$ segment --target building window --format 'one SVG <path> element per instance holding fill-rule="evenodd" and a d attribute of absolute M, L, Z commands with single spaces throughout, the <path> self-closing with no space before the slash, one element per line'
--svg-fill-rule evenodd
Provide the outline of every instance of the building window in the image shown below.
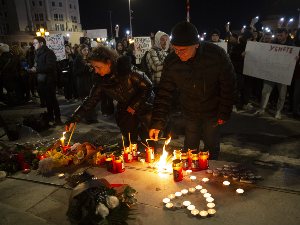
<path fill-rule="evenodd" d="M 40 23 L 40 27 L 45 29 L 43 22 L 41 25 Z"/>
<path fill-rule="evenodd" d="M 54 21 L 58 21 L 58 14 L 54 14 Z"/>
<path fill-rule="evenodd" d="M 59 14 L 59 21 L 63 21 L 63 14 Z"/>
<path fill-rule="evenodd" d="M 77 26 L 75 25 L 72 26 L 74 32 L 78 31 L 77 30 Z"/>
<path fill-rule="evenodd" d="M 42 6 L 42 1 L 39 1 L 39 6 Z"/>
<path fill-rule="evenodd" d="M 40 24 L 36 24 L 36 29 L 39 30 L 40 30 Z"/>
<path fill-rule="evenodd" d="M 58 31 L 59 31 L 59 24 L 55 24 L 55 30 Z"/>
<path fill-rule="evenodd" d="M 41 14 L 43 13 L 39 14 L 39 20 L 42 21 L 43 21 L 43 14 Z"/>
<path fill-rule="evenodd" d="M 62 2 L 59 2 L 59 7 L 62 7 Z"/>
<path fill-rule="evenodd" d="M 55 3 L 56 2 L 52 1 L 52 7 L 55 7 Z"/>
<path fill-rule="evenodd" d="M 64 24 L 60 24 L 60 30 L 63 31 L 64 31 Z"/>
<path fill-rule="evenodd" d="M 34 14 L 35 16 L 35 21 L 39 21 L 39 15 L 38 14 Z"/>
<path fill-rule="evenodd" d="M 74 5 L 74 10 L 76 10 L 76 5 Z"/>
<path fill-rule="evenodd" d="M 73 23 L 77 23 L 76 16 L 71 16 L 72 20 Z"/>
<path fill-rule="evenodd" d="M 32 6 L 35 6 L 35 1 L 32 1 Z"/>
<path fill-rule="evenodd" d="M 72 9 L 72 4 L 70 4 L 70 9 Z"/>

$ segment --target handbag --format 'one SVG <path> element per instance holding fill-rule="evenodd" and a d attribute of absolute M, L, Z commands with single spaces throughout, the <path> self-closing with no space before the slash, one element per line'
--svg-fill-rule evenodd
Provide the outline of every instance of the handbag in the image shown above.
<path fill-rule="evenodd" d="M 37 79 L 38 83 L 45 83 L 47 80 L 47 75 L 44 73 L 40 73 L 37 75 Z"/>

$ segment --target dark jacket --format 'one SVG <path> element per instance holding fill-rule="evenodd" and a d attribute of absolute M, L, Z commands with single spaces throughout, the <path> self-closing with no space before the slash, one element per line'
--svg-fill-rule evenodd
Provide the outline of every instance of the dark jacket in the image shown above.
<path fill-rule="evenodd" d="M 165 124 L 165 120 L 169 110 L 174 90 L 176 86 L 180 89 L 181 93 L 179 100 L 184 114 L 197 118 L 217 118 L 225 121 L 229 119 L 231 114 L 234 101 L 236 86 L 236 78 L 233 67 L 224 50 L 215 44 L 205 42 L 201 42 L 194 57 L 185 62 L 181 61 L 179 57 L 173 52 L 168 55 L 164 62 L 161 80 L 158 87 L 153 108 L 152 121 L 152 128 L 162 130 Z"/>
<path fill-rule="evenodd" d="M 300 58 L 296 63 L 294 74 L 294 77 L 298 79 L 300 79 Z M 294 46 L 299 47 L 300 47 L 300 39 L 299 37 L 300 33 L 300 29 L 298 29 L 293 41 Z M 300 57 L 300 53 L 299 51 L 299 55 Z"/>
<path fill-rule="evenodd" d="M 89 72 L 89 66 L 83 62 L 81 55 L 78 55 L 74 61 L 73 64 L 73 73 L 76 78 L 77 76 L 78 91 L 79 97 L 84 98 L 88 96 L 93 86 L 93 76 L 94 70 L 91 72 Z"/>
<path fill-rule="evenodd" d="M 137 73 L 131 71 L 130 66 L 131 68 L 130 60 L 126 60 L 126 63 L 122 62 L 122 58 L 130 58 L 128 57 L 122 57 L 118 59 L 117 70 L 102 77 L 98 74 L 95 74 L 95 83 L 88 97 L 84 100 L 83 104 L 79 107 L 71 117 L 72 122 L 78 122 L 88 114 L 97 104 L 105 93 L 112 98 L 118 102 L 118 109 L 120 110 L 124 109 L 125 111 L 129 106 L 136 111 L 135 113 L 139 114 L 144 106 L 147 99 L 151 96 L 152 88 L 152 84 L 146 75 Z"/>
<path fill-rule="evenodd" d="M 43 73 L 45 73 L 47 76 L 47 83 L 52 83 L 57 81 L 56 61 L 56 57 L 54 52 L 45 45 L 42 45 L 35 54 L 36 54 L 37 59 L 36 60 L 37 65 L 36 68 L 36 74 Z"/>
<path fill-rule="evenodd" d="M 17 90 L 21 88 L 21 82 L 20 69 L 21 71 L 19 60 L 16 56 L 14 56 L 9 52 L 3 52 L 0 57 L 0 68 L 1 76 L 3 80 L 3 87 L 9 91 L 13 90 Z"/>
<path fill-rule="evenodd" d="M 230 58 L 233 65 L 236 73 L 243 74 L 244 61 L 244 57 L 242 57 L 242 53 L 245 51 L 246 47 L 247 41 L 240 39 L 240 42 L 237 44 L 232 46 L 230 53 Z"/>
<path fill-rule="evenodd" d="M 60 61 L 59 64 L 61 65 L 59 65 L 61 69 L 62 77 L 61 79 L 63 84 L 70 82 L 70 78 L 72 77 L 73 71 L 73 65 L 74 59 L 77 57 L 72 53 L 70 54 L 68 54 L 68 58 Z"/>

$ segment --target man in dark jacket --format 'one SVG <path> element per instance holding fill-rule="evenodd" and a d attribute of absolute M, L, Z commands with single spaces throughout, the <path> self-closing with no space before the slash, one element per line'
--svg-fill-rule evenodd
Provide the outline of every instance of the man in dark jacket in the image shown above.
<path fill-rule="evenodd" d="M 36 74 L 40 92 L 42 98 L 45 99 L 46 104 L 48 113 L 48 117 L 50 122 L 54 122 L 59 125 L 61 122 L 60 114 L 60 110 L 58 102 L 56 98 L 55 81 L 57 81 L 56 62 L 56 57 L 53 51 L 49 49 L 46 45 L 46 40 L 42 37 L 35 37 L 33 43 L 35 49 L 35 53 L 34 66 L 27 72 Z M 55 120 L 54 118 L 55 114 Z M 54 111 L 54 115 L 53 114 Z"/>
<path fill-rule="evenodd" d="M 191 149 L 199 149 L 201 132 L 203 129 L 204 152 L 209 150 L 211 159 L 217 159 L 220 149 L 220 125 L 227 121 L 230 117 L 234 101 L 236 86 L 236 78 L 233 67 L 224 50 L 218 46 L 210 43 L 204 42 L 199 43 L 198 32 L 194 25 L 185 21 L 176 25 L 172 31 L 172 40 L 175 50 L 167 56 L 164 62 L 161 80 L 159 84 L 154 104 L 152 119 L 152 128 L 149 132 L 149 137 L 157 140 L 159 132 L 163 130 L 175 87 L 177 86 L 181 91 L 180 102 L 183 113 L 186 134 L 184 144 L 184 153 Z"/>

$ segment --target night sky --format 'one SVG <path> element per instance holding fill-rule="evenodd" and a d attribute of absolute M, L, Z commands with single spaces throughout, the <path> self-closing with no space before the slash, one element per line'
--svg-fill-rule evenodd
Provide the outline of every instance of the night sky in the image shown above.
<path fill-rule="evenodd" d="M 284 15 L 286 20 L 291 18 L 298 19 L 298 8 L 300 8 L 300 0 L 225 0 L 221 1 L 199 0 L 190 0 L 190 13 L 191 21 L 197 28 L 200 34 L 205 32 L 209 34 L 211 30 L 215 28 L 220 30 L 221 34 L 220 38 L 224 38 L 225 34 L 225 24 L 230 21 L 230 30 L 240 30 L 245 25 L 249 26 L 251 19 L 259 15 L 261 21 L 265 19 L 269 15 Z M 133 11 L 132 16 L 132 24 L 133 36 L 149 36 L 151 32 L 155 33 L 160 30 L 170 34 L 173 27 L 179 22 L 186 20 L 186 12 L 187 0 L 130 0 L 131 10 Z M 115 36 L 115 26 L 117 23 L 120 27 L 119 35 L 124 36 L 126 32 L 130 28 L 129 21 L 129 4 L 128 0 L 79 0 L 82 27 L 84 30 L 93 29 L 107 29 L 108 37 L 111 37 L 110 20 L 108 11 L 112 11 L 112 16 L 113 36 Z M 262 25 L 259 21 L 255 27 L 261 29 Z"/>

